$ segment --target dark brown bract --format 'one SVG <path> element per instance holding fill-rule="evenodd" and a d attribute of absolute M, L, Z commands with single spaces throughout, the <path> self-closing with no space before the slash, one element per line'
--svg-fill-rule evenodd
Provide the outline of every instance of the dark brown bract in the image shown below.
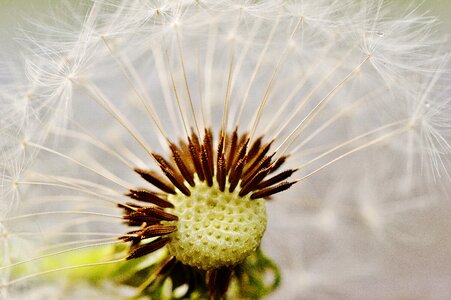
<path fill-rule="evenodd" d="M 286 160 L 285 156 L 275 159 L 275 152 L 270 152 L 272 142 L 264 142 L 262 137 L 250 142 L 249 134 L 238 134 L 237 130 L 231 133 L 225 134 L 221 132 L 215 144 L 212 131 L 206 128 L 202 141 L 196 133 L 192 133 L 187 139 L 176 144 L 169 142 L 169 146 L 171 153 L 171 159 L 165 159 L 162 155 L 152 154 L 163 175 L 153 171 L 135 168 L 135 172 L 152 185 L 158 192 L 144 188 L 130 189 L 126 196 L 137 201 L 119 205 L 124 211 L 124 219 L 127 225 L 137 228 L 120 238 L 127 242 L 131 242 L 130 253 L 127 259 L 133 259 L 146 255 L 159 249 L 171 242 L 171 238 L 178 229 L 177 224 L 179 216 L 170 211 L 175 207 L 168 198 L 175 196 L 182 196 L 184 201 L 194 201 L 190 198 L 195 185 L 202 182 L 210 188 L 217 188 L 219 193 L 234 193 L 245 201 L 255 201 L 262 198 L 266 199 L 275 194 L 290 188 L 295 182 L 285 181 L 297 170 L 291 169 L 276 173 Z M 222 297 L 225 293 L 232 274 L 234 265 L 222 265 L 205 271 L 203 277 L 211 297 L 217 296 Z M 177 264 L 177 258 L 172 254 L 163 264 Z M 196 266 L 185 265 L 184 267 L 196 269 Z M 213 145 L 217 144 L 215 152 Z"/>

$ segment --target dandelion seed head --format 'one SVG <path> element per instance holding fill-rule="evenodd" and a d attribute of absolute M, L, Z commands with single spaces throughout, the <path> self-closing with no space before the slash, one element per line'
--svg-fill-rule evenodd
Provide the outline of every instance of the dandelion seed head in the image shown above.
<path fill-rule="evenodd" d="M 197 182 L 189 198 L 182 196 L 172 196 L 167 199 L 174 204 L 175 208 L 168 211 L 180 217 L 177 222 L 178 230 L 173 235 L 173 239 L 168 245 L 168 251 L 184 264 L 191 265 L 206 270 L 237 264 L 243 260 L 258 247 L 266 227 L 266 212 L 264 200 L 251 201 L 249 197 L 240 197 L 237 190 L 232 193 L 220 191 L 218 183 L 214 183 L 212 189 L 205 183 Z"/>
<path fill-rule="evenodd" d="M 443 204 L 444 190 L 436 185 L 448 171 L 449 139 L 448 54 L 442 36 L 436 34 L 437 20 L 412 8 L 401 14 L 383 1 L 231 1 L 129 1 L 95 0 L 82 4 L 63 3 L 40 20 L 31 17 L 18 33 L 25 67 L 15 66 L 16 78 L 0 82 L 7 87 L 0 92 L 0 156 L 2 196 L 0 224 L 9 232 L 0 240 L 5 249 L 2 268 L 2 292 L 9 290 L 15 298 L 28 297 L 23 285 L 55 299 L 64 289 L 46 290 L 48 283 L 66 272 L 71 279 L 67 286 L 75 298 L 98 294 L 111 285 L 122 295 L 144 296 L 159 299 L 175 297 L 257 298 L 266 296 L 280 284 L 279 268 L 261 252 L 265 248 L 283 267 L 282 298 L 341 298 L 390 297 L 395 275 L 386 276 L 399 265 L 406 245 L 425 253 L 436 253 L 425 249 L 424 228 L 439 228 L 441 218 L 428 220 L 424 216 Z"/>

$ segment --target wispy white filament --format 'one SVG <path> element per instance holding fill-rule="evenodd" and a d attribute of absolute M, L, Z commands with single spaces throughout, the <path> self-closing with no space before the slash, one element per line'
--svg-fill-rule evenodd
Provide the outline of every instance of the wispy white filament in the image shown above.
<path fill-rule="evenodd" d="M 273 299 L 392 299 L 397 298 L 450 299 L 451 293 L 435 291 L 436 284 L 449 291 L 451 262 L 450 179 L 451 94 L 449 68 L 449 44 L 438 29 L 436 20 L 415 7 L 404 10 L 381 0 L 303 0 L 277 1 L 205 0 L 195 1 L 91 0 L 63 2 L 45 17 L 29 16 L 15 33 L 20 46 L 0 59 L 0 296 L 18 297 L 46 285 L 52 280 L 47 274 L 90 266 L 119 263 L 123 259 L 40 270 L 38 261 L 98 245 L 102 237 L 113 239 L 126 234 L 117 204 L 133 209 L 125 195 L 133 188 L 150 187 L 132 171 L 134 167 L 157 170 L 152 153 L 158 153 L 169 159 L 168 141 L 177 143 L 193 132 L 202 137 L 205 128 L 211 128 L 216 138 L 221 131 L 249 133 L 252 142 L 261 137 L 272 145 L 276 158 L 286 158 L 285 168 L 297 169 L 294 188 L 275 197 L 268 205 L 270 220 L 263 246 L 281 265 L 284 280 L 281 291 Z M 70 283 L 64 288 L 70 293 L 78 288 Z M 24 268 L 26 274 L 19 274 L 16 267 Z"/>

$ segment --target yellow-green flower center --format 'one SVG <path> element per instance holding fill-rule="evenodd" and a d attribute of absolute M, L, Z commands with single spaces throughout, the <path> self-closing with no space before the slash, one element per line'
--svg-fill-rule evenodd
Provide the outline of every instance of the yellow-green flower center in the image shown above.
<path fill-rule="evenodd" d="M 211 187 L 196 178 L 194 187 L 190 187 L 191 197 L 180 193 L 169 195 L 168 200 L 176 207 L 166 211 L 178 216 L 177 231 L 171 234 L 171 240 L 168 244 L 169 253 L 175 256 L 182 263 L 205 270 L 215 269 L 225 266 L 231 266 L 241 262 L 258 247 L 266 227 L 267 219 L 266 213 L 265 200 L 261 199 L 251 200 L 249 196 L 240 197 L 237 190 L 231 193 L 226 189 L 222 193 L 216 181 Z"/>

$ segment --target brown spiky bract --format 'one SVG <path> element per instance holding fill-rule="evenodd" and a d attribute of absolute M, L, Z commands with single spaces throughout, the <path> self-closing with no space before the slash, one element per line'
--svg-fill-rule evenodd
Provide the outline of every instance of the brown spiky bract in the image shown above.
<path fill-rule="evenodd" d="M 128 259 L 138 258 L 153 252 L 167 245 L 171 240 L 170 234 L 178 230 L 175 222 L 179 219 L 176 215 L 166 212 L 165 209 L 175 207 L 168 199 L 169 195 L 184 194 L 188 202 L 191 195 L 191 188 L 195 188 L 196 180 L 204 182 L 211 188 L 216 180 L 220 192 L 233 192 L 237 190 L 240 197 L 249 196 L 246 201 L 250 201 L 261 198 L 267 199 L 271 196 L 289 188 L 296 182 L 285 181 L 297 170 L 291 169 L 274 174 L 286 161 L 285 155 L 275 160 L 276 153 L 269 152 L 273 141 L 266 142 L 260 137 L 251 142 L 249 134 L 239 134 L 237 129 L 230 133 L 220 132 L 216 144 L 211 129 L 206 129 L 202 138 L 193 132 L 185 141 L 181 140 L 178 144 L 167 142 L 171 155 L 169 160 L 158 154 L 152 153 L 153 158 L 159 167 L 162 175 L 154 171 L 135 168 L 134 171 L 159 191 L 153 191 L 146 188 L 139 188 L 131 189 L 124 195 L 136 201 L 118 205 L 124 210 L 123 220 L 128 226 L 137 227 L 120 238 L 124 241 L 132 243 Z M 234 268 L 229 266 L 210 270 L 205 275 L 206 286 L 212 299 L 223 298 L 227 290 Z M 159 275 L 169 275 L 165 266 L 170 264 L 166 261 L 160 269 L 165 271 Z M 178 259 L 172 255 L 169 260 L 176 265 Z"/>

